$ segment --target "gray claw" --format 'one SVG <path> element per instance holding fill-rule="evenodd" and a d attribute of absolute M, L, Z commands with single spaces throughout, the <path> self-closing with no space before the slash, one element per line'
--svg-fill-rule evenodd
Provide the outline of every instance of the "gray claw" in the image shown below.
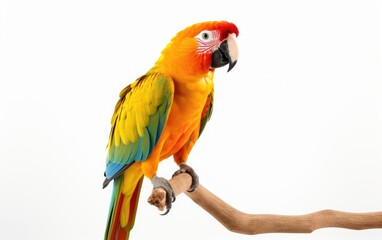
<path fill-rule="evenodd" d="M 152 179 L 151 181 L 153 185 L 153 189 L 160 188 L 164 189 L 166 193 L 166 209 L 167 209 L 165 213 L 159 215 L 164 215 L 168 214 L 172 206 L 172 204 L 175 200 L 176 199 L 174 191 L 173 191 L 171 186 L 167 180 L 165 178 L 159 177 L 155 175 Z"/>
<path fill-rule="evenodd" d="M 168 214 L 170 210 L 171 209 L 167 209 L 165 213 L 159 214 L 162 216 L 164 216 Z"/>
<path fill-rule="evenodd" d="M 199 178 L 197 174 L 195 172 L 191 167 L 184 163 L 181 163 L 180 165 L 180 169 L 175 172 L 174 173 L 172 177 L 173 177 L 182 173 L 188 173 L 192 178 L 192 183 L 190 189 L 186 190 L 189 192 L 193 192 L 199 185 Z"/>

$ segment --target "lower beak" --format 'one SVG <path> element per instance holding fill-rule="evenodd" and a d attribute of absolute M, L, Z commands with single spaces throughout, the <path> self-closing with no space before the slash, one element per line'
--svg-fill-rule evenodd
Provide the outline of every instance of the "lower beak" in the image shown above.
<path fill-rule="evenodd" d="M 212 60 L 211 67 L 214 68 L 218 68 L 226 65 L 229 64 L 228 71 L 226 72 L 228 72 L 236 65 L 238 57 L 238 51 L 235 34 L 230 34 L 227 39 L 225 39 L 213 53 L 212 56 Z"/>

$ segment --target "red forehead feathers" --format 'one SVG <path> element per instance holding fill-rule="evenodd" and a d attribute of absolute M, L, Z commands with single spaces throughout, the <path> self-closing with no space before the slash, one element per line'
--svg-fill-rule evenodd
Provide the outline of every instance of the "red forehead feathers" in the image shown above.
<path fill-rule="evenodd" d="M 238 36 L 239 32 L 237 26 L 235 24 L 227 22 L 223 21 L 225 22 L 219 22 L 218 26 L 217 24 L 217 29 L 220 30 L 221 35 L 220 37 L 221 39 L 219 40 L 223 40 L 228 37 L 229 34 L 235 33 L 236 37 Z"/>
<path fill-rule="evenodd" d="M 227 38 L 229 34 L 235 33 L 237 38 L 239 33 L 238 29 L 235 24 L 225 21 L 207 21 L 209 22 L 204 22 L 195 24 L 187 28 L 180 32 L 176 35 L 175 39 L 182 39 L 185 37 L 194 37 L 202 31 L 205 30 L 219 30 L 220 32 L 220 40 L 223 40 Z"/>

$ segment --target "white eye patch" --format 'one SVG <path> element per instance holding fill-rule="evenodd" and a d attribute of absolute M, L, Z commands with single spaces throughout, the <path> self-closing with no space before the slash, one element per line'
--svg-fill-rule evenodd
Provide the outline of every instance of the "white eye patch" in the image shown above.
<path fill-rule="evenodd" d="M 215 30 L 210 31 L 208 30 L 203 30 L 195 37 L 199 45 L 198 50 L 198 52 L 204 52 L 216 49 L 218 47 L 219 41 L 219 31 Z"/>

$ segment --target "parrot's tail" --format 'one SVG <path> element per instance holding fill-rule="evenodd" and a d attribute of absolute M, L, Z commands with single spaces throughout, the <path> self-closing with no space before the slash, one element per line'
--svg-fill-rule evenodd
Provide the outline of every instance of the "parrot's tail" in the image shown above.
<path fill-rule="evenodd" d="M 132 175 L 132 177 L 128 177 L 130 176 L 125 174 L 114 179 L 113 189 L 108 218 L 107 225 L 105 233 L 105 240 L 128 240 L 130 232 L 134 225 L 137 209 L 140 192 L 143 180 L 144 179 L 143 174 L 138 175 Z"/>

